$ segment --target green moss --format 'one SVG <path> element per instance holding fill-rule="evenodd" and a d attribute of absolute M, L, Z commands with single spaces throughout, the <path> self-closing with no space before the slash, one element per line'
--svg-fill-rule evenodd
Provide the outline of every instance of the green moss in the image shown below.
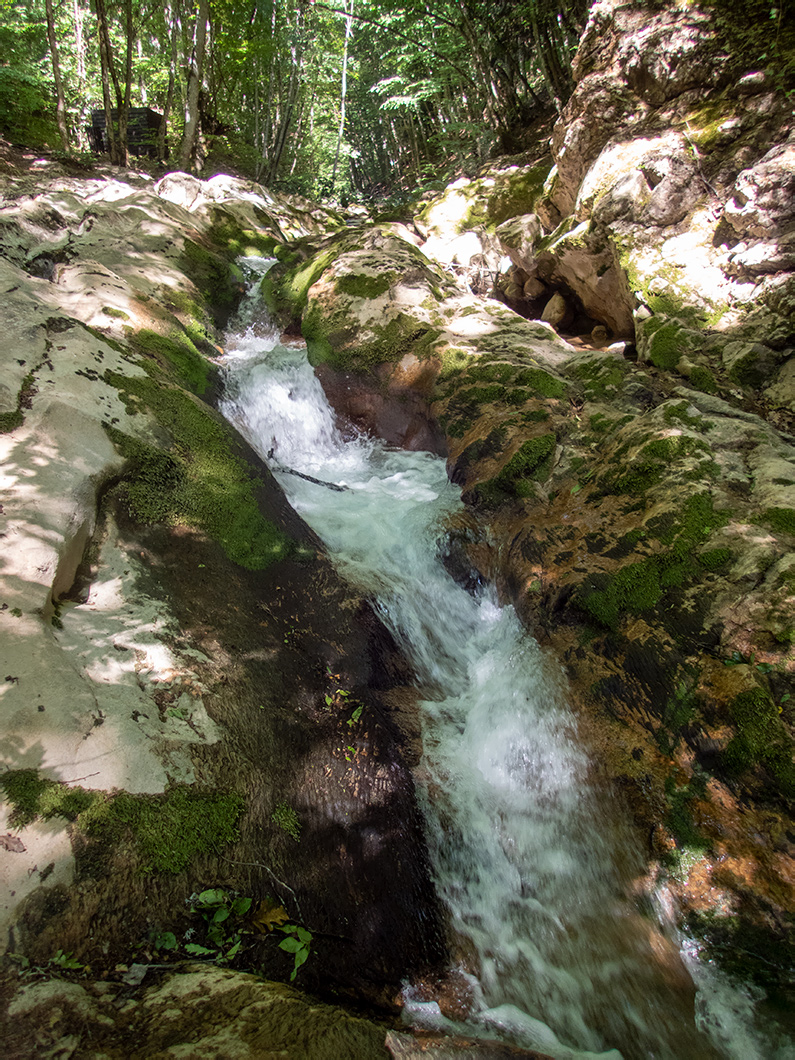
<path fill-rule="evenodd" d="M 762 514 L 762 521 L 766 524 L 773 528 L 776 533 L 780 533 L 795 536 L 795 510 L 787 508 L 768 508 Z"/>
<path fill-rule="evenodd" d="M 394 274 L 385 274 L 374 276 L 363 274 L 354 274 L 350 273 L 342 276 L 337 280 L 337 287 L 344 293 L 352 297 L 363 299 L 375 299 L 390 289 L 394 280 Z"/>
<path fill-rule="evenodd" d="M 571 369 L 572 375 L 584 384 L 586 395 L 590 400 L 601 400 L 622 386 L 629 366 L 611 355 L 579 361 Z"/>
<path fill-rule="evenodd" d="M 666 815 L 666 824 L 674 836 L 679 848 L 694 851 L 703 851 L 709 848 L 709 842 L 695 825 L 692 815 L 692 804 L 694 800 L 703 797 L 706 785 L 706 777 L 696 772 L 691 782 L 683 786 L 677 786 L 672 776 L 666 779 L 665 788 L 668 803 Z"/>
<path fill-rule="evenodd" d="M 779 709 L 763 689 L 759 688 L 740 693 L 731 703 L 730 710 L 736 726 L 736 734 L 730 742 L 722 756 L 722 765 L 729 775 L 738 776 L 762 763 L 773 776 L 779 793 L 787 799 L 795 797 L 795 767 L 792 760 L 793 742 L 779 715 Z"/>
<path fill-rule="evenodd" d="M 520 370 L 514 379 L 515 385 L 528 387 L 542 397 L 560 399 L 566 394 L 566 388 L 563 382 L 541 369 L 531 367 Z"/>
<path fill-rule="evenodd" d="M 477 381 L 506 383 L 516 378 L 517 370 L 513 364 L 502 362 L 486 362 L 473 364 L 467 372 L 467 379 Z"/>
<path fill-rule="evenodd" d="M 328 363 L 337 370 L 343 371 L 366 372 L 381 363 L 397 362 L 408 352 L 418 353 L 422 344 L 430 344 L 438 336 L 439 332 L 408 314 L 400 313 L 385 324 L 370 324 L 370 337 L 357 336 L 352 326 L 344 325 L 336 329 L 334 320 L 327 321 L 318 306 L 311 306 L 304 316 L 302 327 L 310 361 L 315 366 L 321 363 Z"/>
<path fill-rule="evenodd" d="M 283 831 L 297 842 L 300 840 L 301 828 L 301 823 L 296 811 L 285 803 L 279 803 L 275 808 L 271 816 L 271 820 Z"/>
<path fill-rule="evenodd" d="M 141 522 L 191 526 L 206 533 L 219 543 L 232 561 L 247 569 L 264 569 L 292 552 L 293 544 L 280 529 L 260 514 L 255 493 L 256 484 L 246 464 L 232 453 L 228 431 L 207 409 L 183 391 L 148 378 L 133 379 L 107 372 L 105 379 L 129 399 L 135 398 L 148 407 L 173 439 L 173 448 L 169 453 L 136 440 L 111 427 L 105 428 L 128 463 L 124 478 L 118 489 L 126 499 L 130 514 Z"/>
<path fill-rule="evenodd" d="M 494 190 L 487 200 L 484 219 L 487 226 L 492 230 L 504 221 L 516 216 L 532 212 L 543 191 L 544 184 L 552 167 L 552 158 L 548 157 L 530 169 L 524 169 L 506 176 L 498 176 Z M 469 228 L 473 225 L 468 216 L 465 223 Z"/>
<path fill-rule="evenodd" d="M 664 551 L 623 567 L 611 574 L 603 573 L 590 576 L 576 592 L 576 601 L 585 612 L 607 628 L 616 629 L 627 614 L 645 612 L 662 606 L 667 593 L 684 585 L 704 574 L 704 566 L 699 565 L 694 557 L 695 550 L 718 528 L 726 524 L 728 515 L 714 510 L 710 494 L 702 493 L 690 498 L 679 516 L 672 514 L 650 520 L 642 530 L 634 531 L 671 547 Z M 721 554 L 725 550 L 715 550 L 712 555 Z"/>
<path fill-rule="evenodd" d="M 474 355 L 465 349 L 454 347 L 449 347 L 441 353 L 441 369 L 437 378 L 439 383 L 441 383 L 453 378 L 461 373 L 471 361 Z"/>
<path fill-rule="evenodd" d="M 5 433 L 9 433 L 15 430 L 22 425 L 24 421 L 24 417 L 21 409 L 17 408 L 18 409 L 0 414 L 0 434 Z"/>
<path fill-rule="evenodd" d="M 683 328 L 675 321 L 671 320 L 659 327 L 652 336 L 648 349 L 648 355 L 650 362 L 659 368 L 670 370 L 675 369 L 681 358 L 688 348 L 682 341 L 681 333 Z"/>
<path fill-rule="evenodd" d="M 36 392 L 33 373 L 31 372 L 24 377 L 17 398 L 17 409 L 0 414 L 0 433 L 10 433 L 24 424 L 24 416 L 23 409 L 31 407 L 32 398 Z"/>
<path fill-rule="evenodd" d="M 620 620 L 628 612 L 642 612 L 654 607 L 659 601 L 664 592 L 660 585 L 658 565 L 652 560 L 643 560 L 622 568 L 613 575 L 598 574 L 591 577 L 578 595 L 581 605 L 587 613 L 603 626 L 613 629 L 617 628 Z"/>
<path fill-rule="evenodd" d="M 766 382 L 767 374 L 756 350 L 752 348 L 744 355 L 738 358 L 732 365 L 729 371 L 729 378 L 738 385 L 751 389 L 760 389 Z"/>
<path fill-rule="evenodd" d="M 254 255 L 271 256 L 279 242 L 275 236 L 261 230 L 244 227 L 232 214 L 220 207 L 215 207 L 212 214 L 212 222 L 208 232 L 208 239 L 223 251 L 228 259 L 233 259 Z M 272 226 L 272 219 L 259 210 L 264 227 Z"/>
<path fill-rule="evenodd" d="M 701 414 L 690 415 L 688 411 L 689 405 L 687 401 L 665 403 L 663 411 L 663 418 L 668 425 L 681 424 L 688 428 L 704 432 L 712 425 Z"/>
<path fill-rule="evenodd" d="M 243 799 L 235 793 L 203 792 L 189 786 L 176 786 L 163 795 L 135 795 L 125 792 L 109 793 L 89 790 L 43 778 L 35 769 L 8 771 L 0 777 L 0 784 L 12 809 L 8 822 L 15 827 L 23 827 L 39 818 L 48 819 L 60 817 L 76 823 L 78 830 L 90 837 L 97 837 L 112 842 L 130 833 L 142 857 L 144 872 L 180 873 L 199 852 L 210 853 L 237 839 L 237 822 L 244 809 Z"/>
<path fill-rule="evenodd" d="M 510 499 L 526 497 L 532 494 L 531 480 L 541 481 L 548 475 L 550 462 L 556 443 L 555 435 L 550 433 L 525 441 L 519 449 L 495 477 L 480 484 L 473 491 L 473 499 L 484 507 L 493 508 Z"/>
<path fill-rule="evenodd" d="M 302 316 L 307 304 L 309 290 L 344 250 L 344 242 L 336 241 L 323 250 L 312 254 L 308 260 L 298 255 L 271 269 L 263 278 L 261 285 L 261 292 L 264 300 L 270 311 L 284 324 L 290 323 L 297 325 L 301 323 Z"/>
<path fill-rule="evenodd" d="M 192 341 L 185 336 L 168 337 L 147 329 L 143 329 L 129 336 L 130 345 L 137 354 L 152 357 L 165 366 L 171 366 L 176 372 L 177 380 L 197 394 L 204 394 L 209 383 L 208 376 L 209 365 L 205 358 L 198 352 Z"/>
<path fill-rule="evenodd" d="M 700 553 L 696 557 L 698 563 L 708 571 L 713 572 L 718 572 L 726 568 L 734 555 L 729 548 L 717 548 Z"/>
<path fill-rule="evenodd" d="M 705 442 L 687 435 L 681 435 L 676 437 L 654 439 L 642 447 L 635 458 L 629 463 L 625 471 L 618 473 L 611 471 L 602 477 L 599 484 L 603 493 L 628 494 L 634 496 L 642 495 L 647 489 L 657 485 L 677 469 L 677 463 L 684 459 L 702 454 L 708 455 L 712 452 Z M 693 474 L 696 480 L 702 479 L 709 469 L 700 462 Z"/>
<path fill-rule="evenodd" d="M 527 424 L 543 422 L 549 419 L 550 413 L 545 409 L 537 409 L 523 412 L 520 418 L 522 423 Z"/>
<path fill-rule="evenodd" d="M 458 392 L 457 397 L 461 401 L 478 405 L 497 402 L 503 399 L 506 394 L 506 388 L 498 384 L 491 385 L 471 387 Z"/>
<path fill-rule="evenodd" d="M 228 258 L 203 244 L 186 238 L 178 261 L 179 267 L 191 280 L 199 291 L 217 323 L 223 326 L 237 304 L 243 289 L 242 276 L 237 268 L 233 266 Z"/>
<path fill-rule="evenodd" d="M 714 376 L 710 370 L 700 365 L 696 365 L 690 370 L 689 382 L 697 389 L 705 393 L 712 394 L 717 393 L 718 389 L 718 385 Z"/>
<path fill-rule="evenodd" d="M 162 795 L 137 795 L 121 792 L 101 802 L 94 803 L 88 813 L 77 822 L 89 836 L 109 837 L 130 832 L 141 856 L 143 873 L 178 873 L 187 867 L 198 853 L 211 854 L 238 839 L 237 823 L 244 810 L 244 800 L 236 793 L 206 792 L 187 786 L 176 786 Z"/>
<path fill-rule="evenodd" d="M 104 315 L 112 318 L 116 318 L 124 320 L 129 320 L 130 318 L 129 314 L 124 311 L 111 306 L 102 306 L 102 312 Z"/>
<path fill-rule="evenodd" d="M 698 707 L 698 701 L 696 697 L 687 687 L 686 683 L 680 683 L 674 694 L 666 703 L 663 713 L 662 726 L 658 734 L 658 744 L 664 754 L 671 755 L 675 749 L 682 734 L 682 730 L 691 724 Z M 680 838 L 675 828 L 671 828 L 679 840 Z M 682 842 L 689 841 L 682 836 Z"/>

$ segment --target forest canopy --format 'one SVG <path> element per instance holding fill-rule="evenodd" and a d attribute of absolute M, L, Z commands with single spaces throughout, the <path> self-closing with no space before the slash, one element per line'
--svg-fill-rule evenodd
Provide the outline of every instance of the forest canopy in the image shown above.
<path fill-rule="evenodd" d="M 152 134 L 151 153 L 194 173 L 226 164 L 271 186 L 315 196 L 371 193 L 382 187 L 413 186 L 431 174 L 454 171 L 464 160 L 484 161 L 492 152 L 521 149 L 520 130 L 564 103 L 572 91 L 571 60 L 588 10 L 584 0 L 252 0 L 241 4 L 226 0 L 0 0 L 0 134 L 13 143 L 50 148 L 73 155 L 89 150 L 88 130 L 95 110 L 111 118 L 107 148 L 114 163 L 127 163 L 129 111 L 146 106 L 164 117 L 161 130 Z"/>

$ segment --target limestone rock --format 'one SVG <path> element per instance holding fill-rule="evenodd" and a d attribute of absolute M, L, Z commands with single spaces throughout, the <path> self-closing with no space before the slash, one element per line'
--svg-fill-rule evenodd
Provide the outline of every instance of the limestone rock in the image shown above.
<path fill-rule="evenodd" d="M 732 190 L 731 198 L 724 208 L 724 217 L 739 239 L 747 240 L 754 238 L 771 242 L 771 237 L 784 235 L 795 222 L 795 143 L 786 143 L 773 148 L 751 167 L 745 169 L 739 174 Z M 792 267 L 791 263 L 782 267 Z"/>
<path fill-rule="evenodd" d="M 308 1060 L 334 1060 L 342 1056 L 363 1060 L 384 1056 L 385 1027 L 335 1006 L 309 999 L 292 988 L 228 969 L 194 965 L 163 974 L 151 969 L 139 989 L 131 990 L 119 981 L 78 983 L 54 979 L 31 983 L 18 989 L 7 1004 L 4 1022 L 14 1055 L 100 1055 L 111 1060 L 134 1057 L 204 1057 L 211 1055 L 246 1060 L 264 1057 L 304 1057 Z"/>
<path fill-rule="evenodd" d="M 233 258 L 273 246 L 286 230 L 325 232 L 337 222 L 304 203 L 281 204 L 257 187 L 225 178 L 203 183 L 177 175 L 156 190 L 152 181 L 128 182 L 120 179 L 46 182 L 34 195 L 11 187 L 0 208 L 0 224 L 7 236 L 0 261 L 6 328 L 2 375 L 3 569 L 0 622 L 3 651 L 2 817 L 25 847 L 2 859 L 1 942 L 45 965 L 59 948 L 82 963 L 112 964 L 134 946 L 151 944 L 154 923 L 181 936 L 191 927 L 184 900 L 206 881 L 258 898 L 274 893 L 333 941 L 301 972 L 305 981 L 343 982 L 359 996 L 382 999 L 413 964 L 433 962 L 443 950 L 433 891 L 423 855 L 412 782 L 399 750 L 399 732 L 384 708 L 363 733 L 355 785 L 345 785 L 335 754 L 344 720 L 321 710 L 330 665 L 366 707 L 370 687 L 406 684 L 408 669 L 367 604 L 338 580 L 314 536 L 292 511 L 267 469 L 203 399 L 216 390 L 217 320 L 228 315 L 241 295 Z M 375 784 L 389 793 L 382 810 L 368 806 L 368 835 L 388 829 L 391 869 L 339 854 L 358 845 L 349 823 L 362 819 L 352 804 Z M 332 802 L 341 816 L 297 843 L 273 822 L 275 808 L 288 804 L 310 821 Z M 286 975 L 285 955 L 274 946 L 251 959 Z M 102 827 L 91 826 L 91 811 L 110 814 Z M 56 804 L 50 817 L 39 803 L 43 792 Z M 395 855 L 404 832 L 413 854 Z M 300 647 L 287 634 L 300 623 Z"/>
<path fill-rule="evenodd" d="M 496 229 L 496 235 L 500 243 L 503 253 L 507 255 L 515 266 L 528 272 L 532 270 L 535 257 L 535 246 L 541 236 L 542 229 L 538 217 L 533 214 L 525 214 L 505 221 Z"/>
<path fill-rule="evenodd" d="M 553 296 L 545 306 L 540 317 L 541 320 L 546 322 L 557 328 L 562 326 L 567 318 L 571 316 L 571 311 L 562 295 L 558 291 Z"/>

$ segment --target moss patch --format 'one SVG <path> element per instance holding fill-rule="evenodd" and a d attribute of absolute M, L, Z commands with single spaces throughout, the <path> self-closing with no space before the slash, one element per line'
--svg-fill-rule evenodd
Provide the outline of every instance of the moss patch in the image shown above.
<path fill-rule="evenodd" d="M 495 477 L 480 484 L 472 491 L 471 499 L 477 504 L 487 508 L 494 508 L 508 500 L 531 496 L 533 492 L 531 482 L 543 480 L 549 474 L 549 467 L 556 443 L 555 435 L 550 433 L 525 441 L 519 449 Z"/>
<path fill-rule="evenodd" d="M 205 407 L 181 390 L 149 378 L 133 379 L 107 372 L 105 380 L 117 388 L 128 403 L 136 400 L 151 409 L 173 440 L 173 448 L 168 452 L 134 439 L 115 428 L 105 427 L 119 450 L 129 461 L 120 489 L 131 515 L 140 522 L 190 526 L 203 531 L 219 543 L 232 561 L 249 570 L 263 569 L 290 554 L 294 544 L 283 532 L 260 513 L 255 494 L 256 482 L 244 461 L 233 455 L 227 430 Z"/>
<path fill-rule="evenodd" d="M 676 437 L 653 439 L 643 446 L 623 472 L 608 471 L 599 481 L 599 488 L 603 495 L 610 494 L 640 496 L 648 489 L 657 485 L 677 469 L 677 464 L 688 457 L 704 457 L 692 471 L 693 479 L 702 479 L 705 475 L 716 471 L 716 466 L 711 459 L 711 448 L 703 441 L 688 435 L 681 435 Z M 690 478 L 690 473 L 686 472 L 686 477 Z"/>
<path fill-rule="evenodd" d="M 237 267 L 232 265 L 230 258 L 203 244 L 186 238 L 178 262 L 179 268 L 189 277 L 199 291 L 212 314 L 217 326 L 223 327 L 238 303 L 244 287 L 242 275 Z"/>
<path fill-rule="evenodd" d="M 673 514 L 652 520 L 645 527 L 646 536 L 670 547 L 664 551 L 623 567 L 613 573 L 599 573 L 588 578 L 576 592 L 577 602 L 588 615 L 607 628 L 616 629 L 627 613 L 640 614 L 656 608 L 663 602 L 668 592 L 703 576 L 709 563 L 700 565 L 693 551 L 706 540 L 714 530 L 728 523 L 728 515 L 714 510 L 710 495 L 702 492 L 689 499 L 680 517 Z M 723 550 L 713 550 L 722 554 L 716 558 L 724 562 Z M 675 633 L 677 621 L 674 617 L 672 624 Z"/>
<path fill-rule="evenodd" d="M 24 419 L 23 409 L 31 408 L 32 399 L 36 392 L 33 373 L 28 373 L 24 378 L 17 399 L 17 409 L 0 414 L 0 434 L 11 432 L 22 426 Z"/>
<path fill-rule="evenodd" d="M 731 703 L 730 711 L 738 731 L 722 755 L 722 765 L 729 775 L 739 776 L 762 763 L 774 778 L 779 794 L 788 799 L 795 797 L 795 766 L 792 761 L 793 741 L 781 719 L 778 708 L 763 689 L 759 688 L 740 693 Z"/>
<path fill-rule="evenodd" d="M 770 508 L 765 510 L 762 516 L 762 521 L 771 527 L 775 532 L 795 536 L 795 510 L 787 508 Z"/>
<path fill-rule="evenodd" d="M 167 337 L 146 328 L 132 334 L 129 339 L 130 345 L 137 354 L 155 358 L 160 364 L 174 369 L 179 381 L 199 396 L 204 394 L 209 384 L 209 365 L 196 348 L 193 342 L 185 336 Z"/>
<path fill-rule="evenodd" d="M 612 394 L 622 386 L 630 366 L 614 357 L 605 356 L 580 361 L 571 367 L 571 374 L 584 385 L 586 397 L 590 400 L 601 400 Z"/>
<path fill-rule="evenodd" d="M 378 297 L 390 289 L 394 278 L 390 275 L 380 275 L 374 276 L 370 275 L 349 273 L 338 278 L 337 285 L 342 292 L 352 297 L 370 300 Z"/>
<path fill-rule="evenodd" d="M 61 817 L 75 823 L 78 830 L 86 836 L 100 838 L 107 842 L 119 842 L 127 836 L 131 837 L 141 856 L 143 873 L 177 873 L 183 870 L 198 853 L 210 853 L 237 840 L 237 823 L 244 809 L 243 798 L 235 793 L 204 792 L 183 784 L 161 795 L 135 795 L 125 792 L 108 793 L 88 790 L 42 778 L 36 770 L 27 769 L 7 772 L 0 777 L 0 784 L 12 808 L 9 822 L 15 827 L 22 827 L 39 818 Z"/>

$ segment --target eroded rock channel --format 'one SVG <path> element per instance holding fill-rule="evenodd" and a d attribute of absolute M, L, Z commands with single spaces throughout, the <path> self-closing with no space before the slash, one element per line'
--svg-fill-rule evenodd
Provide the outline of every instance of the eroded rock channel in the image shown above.
<path fill-rule="evenodd" d="M 489 1030 L 554 1057 L 617 1048 L 630 1055 L 787 1056 L 793 902 L 792 759 L 794 497 L 791 113 L 764 74 L 739 68 L 720 47 L 720 27 L 700 10 L 650 12 L 596 5 L 575 62 L 576 90 L 545 144 L 459 181 L 397 222 L 374 218 L 346 228 L 343 216 L 229 177 L 149 179 L 134 173 L 4 177 L 0 276 L 5 340 L 2 352 L 2 770 L 3 996 L 19 1056 L 74 1039 L 73 1055 L 90 1055 L 85 1028 L 115 1057 L 176 991 L 196 1020 L 141 1037 L 141 1056 L 228 1033 L 256 1055 L 266 1040 L 234 1029 L 236 1014 L 268 995 L 276 1012 L 315 1003 L 214 968 L 206 981 L 214 1009 L 193 1005 L 203 989 L 181 962 L 196 955 L 256 970 L 371 1007 L 392 1021 L 402 980 L 414 981 L 403 1007 L 419 1015 L 437 1005 L 451 1034 L 469 1014 L 491 1012 Z M 347 435 L 363 430 L 388 477 L 411 483 L 435 523 L 459 619 L 481 629 L 485 663 L 457 654 L 458 635 L 434 601 L 419 606 L 442 651 L 433 666 L 404 639 L 409 619 L 386 623 L 373 586 L 333 541 L 322 542 L 284 498 L 296 486 L 298 511 L 318 489 L 345 505 L 355 480 L 329 474 L 330 455 L 287 472 L 272 428 L 246 441 L 217 413 L 226 367 L 223 332 L 244 288 L 239 258 L 275 255 L 261 292 L 282 329 L 298 334 Z M 644 1016 L 634 1047 L 619 1003 L 605 1010 L 598 966 L 618 936 L 628 952 L 619 980 L 654 950 L 655 984 L 640 992 L 667 1028 Z M 414 1047 L 379 1023 L 316 1007 L 318 1033 L 279 1046 L 310 1057 L 322 1037 L 362 1057 Z M 457 802 L 444 783 L 466 765 L 473 791 L 493 766 L 503 801 Z M 560 974 L 590 922 L 603 920 L 577 990 Z M 513 702 L 512 766 L 495 766 L 496 708 Z M 483 715 L 432 666 L 478 679 L 493 701 Z M 567 851 L 542 811 L 547 800 L 573 804 Z M 730 1003 L 719 979 L 699 979 L 696 951 L 734 978 Z M 503 868 L 504 892 L 471 867 L 477 855 Z M 407 454 L 412 468 L 436 467 L 432 487 L 388 463 Z M 536 736 L 526 699 L 551 709 Z M 107 1001 L 128 996 L 140 1007 L 120 1017 Z M 500 683 L 512 666 L 521 674 L 519 698 Z M 556 681 L 536 695 L 535 672 L 556 672 Z M 60 1015 L 45 1026 L 39 1015 L 57 996 Z"/>

